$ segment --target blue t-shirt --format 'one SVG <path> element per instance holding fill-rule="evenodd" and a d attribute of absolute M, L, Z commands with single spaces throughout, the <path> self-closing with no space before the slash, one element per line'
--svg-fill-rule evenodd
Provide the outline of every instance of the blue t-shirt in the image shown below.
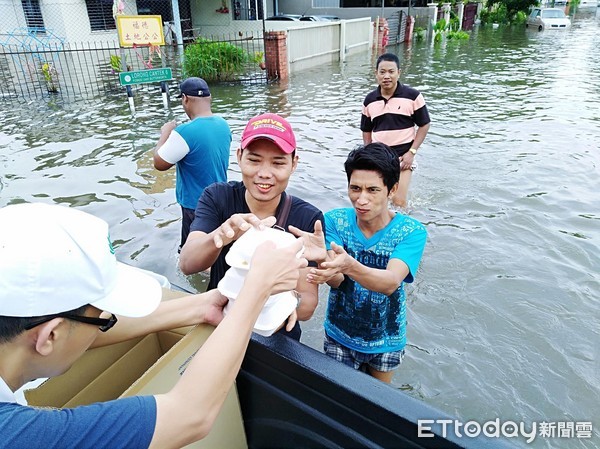
<path fill-rule="evenodd" d="M 215 182 L 225 182 L 227 178 L 227 172 L 229 161 L 230 146 L 232 138 L 230 129 L 227 123 L 223 118 L 214 115 L 207 117 L 199 117 L 178 126 L 174 130 L 184 139 L 189 148 L 189 152 L 180 160 L 176 164 L 177 179 L 176 184 L 176 200 L 182 207 L 193 210 L 205 187 Z"/>
<path fill-rule="evenodd" d="M 387 226 L 368 239 L 364 235 L 358 226 L 354 208 L 345 208 L 331 210 L 325 214 L 325 222 L 328 250 L 332 241 L 343 247 L 347 253 L 362 264 L 371 268 L 386 269 L 390 259 L 397 258 L 406 263 L 409 269 L 409 274 L 391 296 L 368 290 L 346 275 L 339 287 L 330 289 L 327 312 L 324 324 L 327 335 L 348 348 L 365 353 L 382 353 L 402 350 L 406 344 L 406 300 L 403 286 L 404 282 L 413 282 L 426 242 L 426 230 L 420 222 L 402 214 L 396 214 Z"/>
<path fill-rule="evenodd" d="M 212 232 L 233 215 L 241 213 L 251 213 L 245 198 L 246 189 L 242 182 L 232 181 L 228 183 L 217 183 L 207 187 L 198 202 L 195 213 L 195 218 L 190 228 L 190 232 L 197 231 L 208 233 Z M 288 226 L 292 225 L 304 231 L 313 232 L 315 223 L 318 219 L 323 223 L 323 215 L 321 211 L 312 205 L 294 196 L 292 200 L 290 211 L 284 229 L 288 232 Z M 216 288 L 218 283 L 222 279 L 229 267 L 224 259 L 233 242 L 223 248 L 217 259 L 211 268 L 208 290 Z M 284 191 L 275 215 L 278 215 L 284 203 L 286 195 Z"/>
<path fill-rule="evenodd" d="M 35 408 L 14 403 L 0 402 L 0 448 L 13 449 L 87 448 L 94 449 L 106 448 L 111 449 L 124 448 L 122 449 L 149 448 L 154 432 L 156 421 L 156 402 L 154 396 L 136 396 L 69 409 Z"/>

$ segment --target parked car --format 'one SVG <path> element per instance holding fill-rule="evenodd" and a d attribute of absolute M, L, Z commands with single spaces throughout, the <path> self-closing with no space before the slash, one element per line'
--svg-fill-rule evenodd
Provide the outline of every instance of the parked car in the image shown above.
<path fill-rule="evenodd" d="M 597 0 L 580 0 L 579 4 L 578 4 L 577 8 L 596 8 L 600 6 L 600 2 Z"/>
<path fill-rule="evenodd" d="M 533 8 L 533 9 L 526 22 L 526 27 L 530 26 L 535 27 L 540 31 L 547 29 L 566 29 L 570 27 L 571 23 L 569 18 L 565 14 L 563 10 L 558 8 L 537 8 Z"/>
<path fill-rule="evenodd" d="M 272 16 L 267 18 L 266 20 L 287 21 L 299 21 L 301 17 L 300 15 L 284 14 L 277 14 L 279 15 Z"/>
<path fill-rule="evenodd" d="M 299 21 L 339 21 L 340 19 L 339 17 L 331 15 L 307 15 L 309 16 L 304 16 L 300 17 Z"/>

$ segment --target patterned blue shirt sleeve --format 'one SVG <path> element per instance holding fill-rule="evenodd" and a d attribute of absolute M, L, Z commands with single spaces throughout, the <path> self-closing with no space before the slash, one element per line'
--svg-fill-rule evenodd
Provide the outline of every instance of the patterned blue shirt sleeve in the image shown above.
<path fill-rule="evenodd" d="M 415 220 L 408 218 L 403 226 L 403 230 L 406 230 L 405 236 L 399 244 L 395 248 L 390 257 L 399 259 L 406 263 L 409 269 L 409 274 L 403 281 L 409 284 L 413 282 L 425 248 L 427 234 L 423 225 Z"/>

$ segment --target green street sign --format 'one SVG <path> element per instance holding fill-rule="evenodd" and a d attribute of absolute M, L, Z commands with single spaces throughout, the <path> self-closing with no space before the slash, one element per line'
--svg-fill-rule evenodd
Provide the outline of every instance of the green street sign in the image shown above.
<path fill-rule="evenodd" d="M 162 68 L 158 69 L 152 69 L 137 71 L 131 71 L 119 73 L 120 84 L 123 86 L 137 84 L 166 81 L 172 79 L 172 72 L 171 68 Z"/>

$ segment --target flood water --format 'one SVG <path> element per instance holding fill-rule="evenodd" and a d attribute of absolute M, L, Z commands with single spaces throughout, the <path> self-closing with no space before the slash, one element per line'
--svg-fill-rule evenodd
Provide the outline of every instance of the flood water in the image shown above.
<path fill-rule="evenodd" d="M 541 33 L 520 28 L 477 29 L 469 41 L 435 44 L 420 42 L 391 49 L 402 57 L 403 82 L 417 87 L 424 94 L 432 117 L 432 127 L 419 155 L 419 168 L 411 184 L 410 214 L 425 224 L 430 235 L 416 282 L 407 288 L 409 308 L 407 357 L 393 380 L 394 387 L 464 420 L 524 422 L 528 429 L 535 423 L 593 422 L 592 438 L 538 437 L 528 446 L 522 438 L 510 440 L 525 448 L 599 448 L 600 444 L 600 158 L 600 14 L 594 9 L 577 13 L 571 31 Z M 186 118 L 177 99 L 172 98 L 170 111 L 163 108 L 159 93 L 136 96 L 137 113 L 132 118 L 124 96 L 70 104 L 41 101 L 0 106 L 0 206 L 27 200 L 70 205 L 107 219 L 120 260 L 164 274 L 182 287 L 203 289 L 204 276 L 184 277 L 176 268 L 181 213 L 174 197 L 174 170 L 160 174 L 152 168 L 151 151 L 165 120 Z M 301 161 L 288 189 L 324 210 L 347 205 L 343 162 L 349 150 L 362 141 L 359 126 L 361 102 L 374 83 L 374 55 L 365 53 L 349 57 L 345 64 L 336 63 L 292 75 L 288 83 L 265 86 L 213 87 L 214 111 L 228 119 L 234 133 L 233 151 L 248 117 L 270 110 L 288 116 L 297 133 Z M 304 326 L 303 342 L 321 351 L 323 313 L 328 289 L 322 288 L 316 316 Z M 232 151 L 230 179 L 241 179 Z"/>

